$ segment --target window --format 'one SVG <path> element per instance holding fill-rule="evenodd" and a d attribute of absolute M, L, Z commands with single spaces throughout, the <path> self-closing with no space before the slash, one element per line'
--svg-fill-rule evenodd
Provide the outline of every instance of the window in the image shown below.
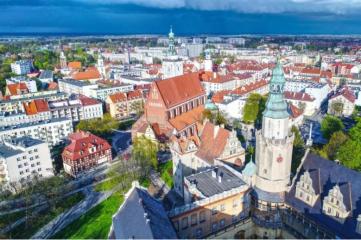
<path fill-rule="evenodd" d="M 218 214 L 217 213 L 217 207 L 213 207 L 212 210 L 212 215 Z"/>
<path fill-rule="evenodd" d="M 40 172 L 42 169 L 40 168 L 36 169 Z"/>
<path fill-rule="evenodd" d="M 195 233 L 196 238 L 201 238 L 203 234 L 202 228 L 197 228 L 196 231 L 196 235 Z"/>
<path fill-rule="evenodd" d="M 223 228 L 225 225 L 225 219 L 221 219 L 220 222 L 220 228 Z"/>
<path fill-rule="evenodd" d="M 23 159 L 26 159 L 26 156 L 23 156 Z"/>
<path fill-rule="evenodd" d="M 192 226 L 197 225 L 197 214 L 192 214 L 191 217 L 191 224 Z"/>
<path fill-rule="evenodd" d="M 17 161 L 20 161 L 21 160 L 19 156 L 17 159 Z"/>
<path fill-rule="evenodd" d="M 222 204 L 220 207 L 221 212 L 222 211 L 225 211 L 225 204 Z"/>
<path fill-rule="evenodd" d="M 34 167 L 35 165 L 36 164 L 31 164 L 31 167 Z"/>
<path fill-rule="evenodd" d="M 310 201 L 310 197 L 308 195 L 306 198 L 307 203 L 308 202 Z"/>
<path fill-rule="evenodd" d="M 217 226 L 218 227 L 216 222 L 215 221 L 212 225 L 212 230 L 213 232 L 217 230 Z"/>
<path fill-rule="evenodd" d="M 40 165 L 40 162 L 37 162 L 36 165 Z"/>
<path fill-rule="evenodd" d="M 339 218 L 339 212 L 336 211 L 336 217 Z"/>
<path fill-rule="evenodd" d="M 199 214 L 199 222 L 202 223 L 206 221 L 206 216 L 205 211 L 201 211 Z"/>
<path fill-rule="evenodd" d="M 188 226 L 188 217 L 186 217 L 182 219 L 182 229 L 186 229 Z"/>
<path fill-rule="evenodd" d="M 179 221 L 176 221 L 172 224 L 174 224 L 174 227 L 177 232 L 179 229 Z"/>
<path fill-rule="evenodd" d="M 327 213 L 331 213 L 331 208 L 329 207 L 327 211 Z"/>
<path fill-rule="evenodd" d="M 233 201 L 233 208 L 236 208 L 238 206 L 238 202 L 235 198 Z"/>
<path fill-rule="evenodd" d="M 21 163 L 19 166 L 18 164 L 18 168 L 22 168 L 22 167 Z"/>

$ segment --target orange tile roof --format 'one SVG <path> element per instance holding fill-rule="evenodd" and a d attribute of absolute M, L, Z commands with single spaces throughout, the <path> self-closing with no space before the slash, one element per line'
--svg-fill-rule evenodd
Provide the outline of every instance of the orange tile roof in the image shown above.
<path fill-rule="evenodd" d="M 205 93 L 201 85 L 198 73 L 191 73 L 183 75 L 163 80 L 158 80 L 153 82 L 157 87 L 160 93 L 165 104 L 168 108 L 185 102 L 196 97 L 200 96 L 205 95 Z"/>
<path fill-rule="evenodd" d="M 122 102 L 127 100 L 138 99 L 142 98 L 143 97 L 143 93 L 142 90 L 138 89 L 138 90 L 131 91 L 126 93 L 121 93 L 121 92 L 110 95 L 109 96 L 110 100 L 114 103 Z"/>
<path fill-rule="evenodd" d="M 227 140 L 231 132 L 221 127 L 215 125 L 209 122 L 207 122 L 204 127 L 201 134 L 200 138 L 201 140 L 201 144 L 196 154 L 196 156 L 197 156 L 202 159 L 207 161 L 212 164 L 214 163 L 214 159 L 220 156 L 224 150 L 225 146 L 226 146 Z"/>
<path fill-rule="evenodd" d="M 41 112 L 45 112 L 49 111 L 49 107 L 47 102 L 43 99 L 36 99 L 28 103 L 24 103 L 23 105 L 26 113 L 28 115 L 33 115 Z"/>
<path fill-rule="evenodd" d="M 68 64 L 68 68 L 75 69 L 81 69 L 82 67 L 82 63 L 78 61 L 72 61 L 74 62 L 69 62 Z"/>
<path fill-rule="evenodd" d="M 289 108 L 291 115 L 289 115 L 293 118 L 296 118 L 303 114 L 303 113 L 302 109 L 301 109 L 297 107 L 291 103 L 289 103 Z"/>
<path fill-rule="evenodd" d="M 78 80 L 84 80 L 99 79 L 101 76 L 98 70 L 97 69 L 89 68 L 83 72 L 77 72 L 72 75 L 73 79 Z"/>
<path fill-rule="evenodd" d="M 202 121 L 202 114 L 204 110 L 204 106 L 198 106 L 198 107 L 193 109 L 190 111 L 184 113 L 174 118 L 169 120 L 169 123 L 175 128 L 179 131 L 182 130 L 188 126 L 196 123 Z"/>
<path fill-rule="evenodd" d="M 19 83 L 9 84 L 8 83 L 7 88 L 9 91 L 10 95 L 18 95 L 23 93 L 24 92 L 29 92 L 29 91 L 25 83 L 21 82 Z"/>
<path fill-rule="evenodd" d="M 58 89 L 58 84 L 55 82 L 50 82 L 48 85 L 48 90 L 54 90 Z"/>

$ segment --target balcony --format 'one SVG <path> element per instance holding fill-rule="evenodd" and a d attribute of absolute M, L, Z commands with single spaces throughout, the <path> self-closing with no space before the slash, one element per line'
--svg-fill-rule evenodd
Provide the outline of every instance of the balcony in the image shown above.
<path fill-rule="evenodd" d="M 263 227 L 268 228 L 276 229 L 278 228 L 282 228 L 283 226 L 282 222 L 280 221 L 282 220 L 278 221 L 272 221 L 258 218 L 257 216 L 252 216 L 252 221 L 256 224 Z"/>

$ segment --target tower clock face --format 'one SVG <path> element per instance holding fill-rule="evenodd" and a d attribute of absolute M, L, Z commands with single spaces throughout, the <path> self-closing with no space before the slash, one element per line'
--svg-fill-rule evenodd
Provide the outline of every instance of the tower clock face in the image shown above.
<path fill-rule="evenodd" d="M 279 155 L 276 160 L 279 164 L 280 163 L 283 161 L 283 157 L 280 155 Z"/>

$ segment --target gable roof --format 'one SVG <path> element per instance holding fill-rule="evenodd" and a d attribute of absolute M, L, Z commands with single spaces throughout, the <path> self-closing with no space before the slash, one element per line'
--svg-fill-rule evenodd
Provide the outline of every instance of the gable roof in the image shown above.
<path fill-rule="evenodd" d="M 353 103 L 355 102 L 356 98 L 353 91 L 351 90 L 346 86 L 344 87 L 339 91 L 337 93 L 330 97 L 330 99 L 333 99 L 339 96 L 342 96 L 350 102 Z"/>
<path fill-rule="evenodd" d="M 78 80 L 84 80 L 99 79 L 101 76 L 99 72 L 96 68 L 89 68 L 82 72 L 77 72 L 72 75 L 73 79 Z"/>
<path fill-rule="evenodd" d="M 24 108 L 27 115 L 33 115 L 41 112 L 45 112 L 49 111 L 49 107 L 47 102 L 43 99 L 35 99 L 28 103 L 23 103 Z"/>
<path fill-rule="evenodd" d="M 319 182 L 320 186 L 320 196 L 317 200 L 314 206 L 310 206 L 295 197 L 296 184 L 294 184 L 286 196 L 286 202 L 291 206 L 324 227 L 333 231 L 338 236 L 342 238 L 360 238 L 361 235 L 355 232 L 356 228 L 358 214 L 361 214 L 361 176 L 360 172 L 355 171 L 314 154 L 308 153 L 302 165 L 300 172 L 295 177 L 297 182 L 299 181 L 300 177 L 305 171 L 314 172 L 315 170 L 319 171 L 319 177 L 317 180 L 317 174 L 310 174 L 314 185 Z M 322 210 L 324 198 L 328 195 L 330 190 L 337 185 L 339 186 L 344 198 L 344 203 L 347 208 L 351 209 L 351 213 L 349 217 L 346 218 L 344 223 L 338 221 L 324 214 Z"/>
<path fill-rule="evenodd" d="M 113 226 L 112 224 L 113 236 L 116 239 L 176 239 L 177 236 L 173 227 L 161 202 L 152 197 L 146 190 L 136 187 L 130 190 L 131 191 L 123 204 L 113 218 Z"/>
<path fill-rule="evenodd" d="M 69 140 L 71 140 L 70 144 L 64 148 L 62 155 L 63 156 L 71 160 L 74 160 L 85 157 L 91 154 L 89 150 L 89 148 L 94 147 L 96 148 L 95 152 L 108 150 L 111 148 L 108 142 L 105 140 L 99 137 L 88 132 L 82 131 L 78 131 L 74 133 L 69 135 Z"/>
<path fill-rule="evenodd" d="M 209 122 L 207 122 L 204 126 L 200 136 L 201 144 L 196 154 L 196 156 L 212 164 L 214 163 L 214 159 L 219 157 L 222 153 L 223 152 L 227 142 L 227 140 L 230 135 L 230 131 L 223 128 L 219 126 L 217 126 Z"/>
<path fill-rule="evenodd" d="M 158 80 L 154 81 L 154 83 L 158 89 L 161 95 L 166 106 L 169 108 L 190 100 L 199 96 L 206 95 L 201 85 L 198 73 L 190 73 L 163 80 Z"/>
<path fill-rule="evenodd" d="M 8 83 L 7 88 L 11 96 L 12 95 L 18 95 L 24 92 L 29 92 L 29 91 L 25 83 L 23 82 L 19 82 L 21 83 L 17 83 L 9 84 Z"/>
<path fill-rule="evenodd" d="M 202 114 L 204 110 L 204 106 L 201 105 L 189 111 L 175 117 L 176 118 L 169 119 L 169 123 L 176 129 L 179 131 L 191 125 L 201 121 L 202 119 Z"/>
<path fill-rule="evenodd" d="M 82 63 L 78 61 L 72 61 L 74 62 L 69 62 L 68 64 L 68 68 L 75 69 L 81 69 L 82 65 Z"/>

